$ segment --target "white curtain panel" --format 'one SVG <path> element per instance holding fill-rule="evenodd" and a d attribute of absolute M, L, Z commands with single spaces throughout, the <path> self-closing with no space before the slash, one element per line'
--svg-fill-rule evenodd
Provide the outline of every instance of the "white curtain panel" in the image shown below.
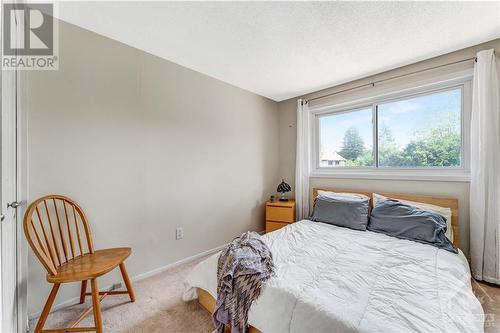
<path fill-rule="evenodd" d="M 295 190 L 297 217 L 298 220 L 308 218 L 309 214 L 309 159 L 308 150 L 309 140 L 308 136 L 309 120 L 309 109 L 306 101 L 299 99 L 297 103 L 297 134 L 296 157 L 296 167 Z"/>
<path fill-rule="evenodd" d="M 470 195 L 470 247 L 472 274 L 476 279 L 494 283 L 500 284 L 500 242 L 499 238 L 500 224 L 500 100 L 500 64 L 494 50 L 486 50 L 478 53 L 474 71 L 473 96 L 471 123 L 471 172 Z"/>

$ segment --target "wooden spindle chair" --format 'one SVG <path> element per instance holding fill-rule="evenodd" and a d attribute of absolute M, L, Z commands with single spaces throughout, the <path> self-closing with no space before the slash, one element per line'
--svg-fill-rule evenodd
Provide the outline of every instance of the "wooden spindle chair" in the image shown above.
<path fill-rule="evenodd" d="M 87 217 L 79 205 L 70 198 L 60 195 L 47 195 L 36 200 L 29 206 L 23 221 L 25 235 L 30 246 L 47 271 L 47 282 L 54 284 L 35 328 L 35 332 L 64 332 L 91 331 L 102 332 L 102 321 L 100 303 L 106 295 L 128 294 L 132 303 L 136 300 L 132 285 L 123 261 L 131 254 L 131 248 L 115 248 L 99 250 L 94 250 L 93 243 Z M 45 330 L 43 328 L 61 283 L 76 282 L 81 282 L 80 304 L 84 303 L 86 296 L 92 296 L 92 305 L 68 328 Z M 127 291 L 112 290 L 100 292 L 98 288 L 97 277 L 105 274 L 119 266 Z M 93 310 L 95 327 L 75 327 Z M 91 281 L 91 293 L 87 293 L 87 280 Z"/>

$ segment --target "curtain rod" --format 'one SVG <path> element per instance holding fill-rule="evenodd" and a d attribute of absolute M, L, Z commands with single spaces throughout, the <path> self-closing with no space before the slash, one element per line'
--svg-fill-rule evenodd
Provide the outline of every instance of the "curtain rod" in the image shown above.
<path fill-rule="evenodd" d="M 428 68 L 412 72 L 394 76 L 387 78 L 378 80 L 357 86 L 349 88 L 335 92 L 304 100 L 304 103 L 308 103 L 308 102 L 332 96 L 353 90 L 359 89 L 365 87 L 373 87 L 377 84 L 384 82 L 411 75 L 436 69 L 473 60 L 477 63 L 477 57 L 473 57 L 435 66 Z"/>

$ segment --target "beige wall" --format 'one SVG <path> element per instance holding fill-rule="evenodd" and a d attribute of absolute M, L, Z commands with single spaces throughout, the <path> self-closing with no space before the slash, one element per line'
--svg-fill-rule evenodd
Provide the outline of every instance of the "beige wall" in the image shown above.
<path fill-rule="evenodd" d="M 278 120 L 277 103 L 88 31 L 60 22 L 60 67 L 58 71 L 31 71 L 28 78 L 29 122 L 29 200 L 48 193 L 63 193 L 75 198 L 88 213 L 96 248 L 128 246 L 133 247 L 133 256 L 126 262 L 132 277 L 221 245 L 246 230 L 264 230 L 264 201 L 274 192 L 278 177 Z M 49 291 L 44 270 L 30 252 L 29 263 L 28 300 L 30 315 L 40 311 Z M 56 304 L 78 295 L 78 285 L 62 286 Z M 102 287 L 121 280 L 116 272 L 100 281 Z M 176 226 L 184 227 L 184 239 L 175 241 Z"/>
<path fill-rule="evenodd" d="M 294 185 L 296 137 L 296 99 L 301 98 L 311 98 L 378 80 L 435 66 L 473 57 L 480 50 L 493 48 L 500 53 L 500 38 L 489 42 L 414 64 L 389 71 L 363 79 L 284 101 L 278 103 L 280 132 L 279 147 L 279 175 Z M 311 188 L 320 186 L 373 191 L 383 191 L 397 193 L 408 193 L 437 195 L 455 197 L 459 199 L 459 224 L 461 248 L 468 254 L 469 244 L 469 207 L 468 203 L 469 187 L 468 182 L 447 182 L 413 181 L 364 179 L 315 178 L 311 179 Z M 335 103 L 336 99 L 344 101 L 349 98 L 349 94 L 343 94 L 328 100 Z M 388 82 L 387 85 L 391 85 L 397 90 L 397 82 Z M 351 96 L 362 94 L 363 92 L 358 91 Z M 454 66 L 463 68 L 465 64 Z M 377 88 L 366 88 L 376 90 Z"/>

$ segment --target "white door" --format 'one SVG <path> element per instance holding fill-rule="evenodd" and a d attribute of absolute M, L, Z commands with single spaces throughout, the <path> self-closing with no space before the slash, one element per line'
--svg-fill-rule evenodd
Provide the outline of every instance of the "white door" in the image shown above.
<path fill-rule="evenodd" d="M 23 241 L 22 214 L 19 202 L 21 197 L 26 197 L 27 184 L 25 184 L 27 171 L 26 160 L 27 153 L 26 138 L 26 113 L 22 111 L 25 109 L 26 87 L 25 88 L 26 74 L 18 70 L 0 70 L 0 86 L 1 90 L 0 117 L 0 212 L 1 219 L 0 226 L 0 332 L 4 333 L 27 331 L 26 296 L 27 244 Z M 24 15 L 19 11 L 15 12 L 16 17 L 11 22 L 16 26 L 11 28 L 11 38 L 16 44 L 24 34 L 23 27 L 18 23 L 23 21 L 19 15 Z M 3 21 L 3 2 L 17 3 L 24 2 L 23 0 L 16 0 L 10 1 L 0 0 L 0 43 L 2 43 Z"/>
<path fill-rule="evenodd" d="M 2 220 L 0 224 L 0 239 L 1 245 L 0 249 L 1 273 L 1 332 L 17 332 L 17 223 L 19 223 L 17 214 L 16 189 L 17 191 L 16 180 L 17 160 L 16 149 L 16 72 L 12 71 L 3 71 L 1 81 L 2 92 L 1 115 L 1 161 L 0 165 L 1 179 L 1 190 L 0 195 Z"/>
<path fill-rule="evenodd" d="M 1 216 L 0 229 L 0 326 L 1 332 L 17 332 L 18 320 L 18 304 L 17 299 L 18 287 L 17 252 L 18 226 L 19 220 L 17 214 L 17 143 L 17 106 L 18 102 L 17 89 L 17 71 L 7 71 L 1 70 L 1 111 L 0 122 L 1 126 L 0 145 L 1 149 L 0 160 L 0 212 Z"/>

